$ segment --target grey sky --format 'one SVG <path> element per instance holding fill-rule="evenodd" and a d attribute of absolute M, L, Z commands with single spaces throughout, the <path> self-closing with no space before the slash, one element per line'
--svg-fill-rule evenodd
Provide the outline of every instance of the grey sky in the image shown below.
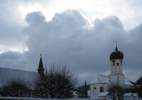
<path fill-rule="evenodd" d="M 97 75 L 101 73 L 108 73 L 110 68 L 109 61 L 109 57 L 110 53 L 114 50 L 115 46 L 115 41 L 118 40 L 118 47 L 124 54 L 124 67 L 127 78 L 127 80 L 133 80 L 137 78 L 141 75 L 142 66 L 142 62 L 141 57 L 142 57 L 141 50 L 142 52 L 141 42 L 142 34 L 141 36 L 142 28 L 141 19 L 142 15 L 139 11 L 141 8 L 141 2 L 138 3 L 133 0 L 129 1 L 121 2 L 125 6 L 129 6 L 133 11 L 134 12 L 126 12 L 126 13 L 131 15 L 126 17 L 130 20 L 127 20 L 122 16 L 125 12 L 120 13 L 116 16 L 116 12 L 113 12 L 114 15 L 106 16 L 101 18 L 100 15 L 96 15 L 98 18 L 91 22 L 91 27 L 88 18 L 92 18 L 93 16 L 85 18 L 83 13 L 79 10 L 74 8 L 67 9 L 65 5 L 64 11 L 49 10 L 49 12 L 57 12 L 49 21 L 47 15 L 53 15 L 51 14 L 46 14 L 46 8 L 42 9 L 38 8 L 40 10 L 35 10 L 29 7 L 29 11 L 27 14 L 25 10 L 19 10 L 19 5 L 30 5 L 32 8 L 31 2 L 45 6 L 44 3 L 46 2 L 49 6 L 55 4 L 56 5 L 56 0 L 52 3 L 51 1 L 47 2 L 43 0 L 43 2 L 35 1 L 15 0 L 12 2 L 5 0 L 0 2 L 0 62 L 0 66 L 3 67 L 13 68 L 25 70 L 31 70 L 36 71 L 40 53 L 44 54 L 43 55 L 44 63 L 48 66 L 51 64 L 59 64 L 57 65 L 67 64 L 72 72 L 78 76 L 80 80 L 86 80 L 92 82 L 96 79 Z M 106 4 L 112 3 L 112 0 L 109 0 Z M 85 9 L 83 5 L 81 10 Z M 56 10 L 56 6 L 52 7 Z M 48 13 L 48 6 L 47 11 Z"/>

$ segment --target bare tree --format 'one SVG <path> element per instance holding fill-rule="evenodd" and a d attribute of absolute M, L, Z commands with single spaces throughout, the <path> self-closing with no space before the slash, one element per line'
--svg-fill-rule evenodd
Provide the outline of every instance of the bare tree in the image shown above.
<path fill-rule="evenodd" d="M 123 88 L 120 86 L 112 86 L 109 88 L 109 92 L 113 100 L 123 100 L 123 96 L 124 92 Z"/>
<path fill-rule="evenodd" d="M 47 70 L 44 76 L 44 79 L 40 80 L 39 84 L 38 84 L 36 89 L 38 92 L 37 94 L 41 97 L 56 98 L 69 98 L 73 96 L 73 91 L 75 83 L 75 81 L 74 81 L 71 73 L 66 67 L 56 68 L 55 67 L 51 67 L 48 71 Z"/>

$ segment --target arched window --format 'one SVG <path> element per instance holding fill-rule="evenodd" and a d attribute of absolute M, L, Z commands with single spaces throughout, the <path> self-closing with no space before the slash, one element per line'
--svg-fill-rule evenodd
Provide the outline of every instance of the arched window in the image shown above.
<path fill-rule="evenodd" d="M 117 66 L 119 66 L 119 63 L 117 61 Z"/>

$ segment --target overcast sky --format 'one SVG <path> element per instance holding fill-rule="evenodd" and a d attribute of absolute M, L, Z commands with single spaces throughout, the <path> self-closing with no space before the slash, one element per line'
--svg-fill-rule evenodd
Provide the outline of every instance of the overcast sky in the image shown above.
<path fill-rule="evenodd" d="M 42 53 L 44 63 L 48 68 L 51 64 L 60 65 L 67 65 L 74 74 L 82 81 L 86 80 L 90 82 L 94 82 L 99 74 L 104 74 L 109 73 L 110 69 L 109 54 L 114 50 L 115 46 L 115 41 L 117 41 L 119 50 L 124 53 L 124 61 L 123 65 L 125 74 L 126 76 L 126 80 L 134 80 L 141 76 L 142 70 L 142 49 L 141 45 L 142 41 L 142 11 L 141 13 L 142 5 L 142 0 L 11 0 L 1 0 L 0 3 L 0 67 L 11 68 L 25 70 L 35 71 L 37 70 L 40 53 Z"/>

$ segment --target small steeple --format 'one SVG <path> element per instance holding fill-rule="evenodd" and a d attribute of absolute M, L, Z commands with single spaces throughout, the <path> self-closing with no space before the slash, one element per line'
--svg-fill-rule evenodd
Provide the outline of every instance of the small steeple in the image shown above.
<path fill-rule="evenodd" d="M 40 58 L 39 62 L 38 71 L 39 74 L 42 78 L 44 75 L 44 68 L 42 58 L 42 54 L 40 54 Z"/>
<path fill-rule="evenodd" d="M 118 51 L 117 42 L 116 40 L 115 44 L 116 42 L 116 46 L 115 51 L 117 52 Z"/>

